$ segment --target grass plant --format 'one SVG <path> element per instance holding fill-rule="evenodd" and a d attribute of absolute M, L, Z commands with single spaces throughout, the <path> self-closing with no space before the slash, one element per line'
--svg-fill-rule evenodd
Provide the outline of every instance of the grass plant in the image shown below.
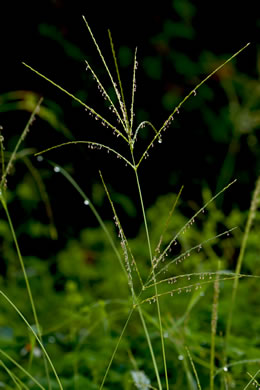
<path fill-rule="evenodd" d="M 97 83 L 98 88 L 116 118 L 118 124 L 114 125 L 111 121 L 100 115 L 97 111 L 65 89 L 28 65 L 24 65 L 76 101 L 108 131 L 110 131 L 128 145 L 128 155 L 124 155 L 119 151 L 107 145 L 89 140 L 70 141 L 50 147 L 37 153 L 39 161 L 43 159 L 42 155 L 53 149 L 79 143 L 85 144 L 91 149 L 101 149 L 111 153 L 121 160 L 133 171 L 142 214 L 146 241 L 146 255 L 150 264 L 149 271 L 144 274 L 142 264 L 138 263 L 136 256 L 125 233 L 112 196 L 100 171 L 102 184 L 112 210 L 114 223 L 118 233 L 121 251 L 90 198 L 82 189 L 69 172 L 58 164 L 48 161 L 55 172 L 63 175 L 79 194 L 95 216 L 103 231 L 124 274 L 131 298 L 124 324 L 113 349 L 104 374 L 97 388 L 101 390 L 106 387 L 110 372 L 117 353 L 133 315 L 137 311 L 147 343 L 154 372 L 154 378 L 149 378 L 136 367 L 132 372 L 132 384 L 139 389 L 168 389 L 178 388 L 171 381 L 173 377 L 176 384 L 177 380 L 173 375 L 169 375 L 169 364 L 167 339 L 166 335 L 168 327 L 163 311 L 162 301 L 165 296 L 177 296 L 182 293 L 192 293 L 193 297 L 182 320 L 184 324 L 193 307 L 200 298 L 200 291 L 209 286 L 213 287 L 213 297 L 210 350 L 210 364 L 206 365 L 209 373 L 208 380 L 210 390 L 214 389 L 214 382 L 218 373 L 215 363 L 216 355 L 218 308 L 220 296 L 220 284 L 226 281 L 234 281 L 230 314 L 227 324 L 226 343 L 231 330 L 232 310 L 235 303 L 239 278 L 256 278 L 256 276 L 241 273 L 241 267 L 248 236 L 258 203 L 260 181 L 258 180 L 235 273 L 219 267 L 206 272 L 192 270 L 178 275 L 173 272 L 173 268 L 179 264 L 188 262 L 191 255 L 231 234 L 235 228 L 224 229 L 222 232 L 207 238 L 173 256 L 171 252 L 181 238 L 212 203 L 230 187 L 235 181 L 228 184 L 196 211 L 175 234 L 169 233 L 171 220 L 181 197 L 182 187 L 169 212 L 156 244 L 152 241 L 139 174 L 140 167 L 149 154 L 151 149 L 157 142 L 161 143 L 164 131 L 169 127 L 186 100 L 196 95 L 198 89 L 219 70 L 246 48 L 247 44 L 197 84 L 175 108 L 159 129 L 147 120 L 135 126 L 134 114 L 137 64 L 137 49 L 135 49 L 130 104 L 126 100 L 114 45 L 110 31 L 108 33 L 115 68 L 116 80 L 110 70 L 99 46 L 84 16 L 84 21 L 112 84 L 117 100 L 117 104 L 112 99 L 89 63 L 86 63 L 88 70 Z M 1 290 L 0 294 L 16 312 L 32 333 L 43 352 L 47 379 L 50 375 L 48 365 L 55 377 L 59 389 L 65 389 L 57 372 L 54 364 L 43 343 L 41 328 L 37 315 L 36 307 L 23 259 L 5 198 L 6 180 L 19 148 L 40 106 L 39 102 L 15 148 L 6 167 L 4 165 L 3 141 L 1 142 L 2 168 L 1 195 L 0 199 L 9 224 L 24 277 L 36 327 L 36 331 L 11 299 Z M 186 356 L 179 354 L 179 360 L 184 361 L 190 389 L 203 389 L 196 367 L 197 363 L 190 352 L 190 347 L 185 345 L 183 349 Z M 139 133 L 143 127 L 149 127 L 154 135 L 140 156 L 136 155 L 135 147 L 139 139 Z M 0 349 L 0 354 L 31 379 L 38 388 L 45 388 L 40 382 L 4 351 Z M 28 388 L 7 366 L 2 360 L 2 366 L 10 377 L 17 388 Z M 154 331 L 159 333 L 161 356 L 154 350 Z M 151 320 L 147 305 L 155 303 L 156 308 Z M 48 388 L 51 389 L 51 382 L 48 378 Z M 165 239 L 166 235 L 170 235 L 170 239 Z M 182 350 L 180 345 L 175 349 Z"/>

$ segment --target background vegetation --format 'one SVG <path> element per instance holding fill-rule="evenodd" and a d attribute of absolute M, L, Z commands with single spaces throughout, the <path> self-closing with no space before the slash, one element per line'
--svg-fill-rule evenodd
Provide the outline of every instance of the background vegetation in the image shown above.
<path fill-rule="evenodd" d="M 36 159 L 33 153 L 63 142 L 83 139 L 108 144 L 124 153 L 124 146 L 76 103 L 21 65 L 23 60 L 68 90 L 102 114 L 108 112 L 84 62 L 86 58 L 109 89 L 109 82 L 81 16 L 85 15 L 110 66 L 114 66 L 106 30 L 111 28 L 126 94 L 130 96 L 134 48 L 138 46 L 138 62 L 135 122 L 149 120 L 158 128 L 181 100 L 208 74 L 249 41 L 251 45 L 210 79 L 182 107 L 171 126 L 140 168 L 140 175 L 152 246 L 156 246 L 172 206 L 183 184 L 183 190 L 164 237 L 166 242 L 215 194 L 233 180 L 238 181 L 221 195 L 196 219 L 196 223 L 177 241 L 176 255 L 228 229 L 237 228 L 230 235 L 211 242 L 172 270 L 173 275 L 199 273 L 200 277 L 218 269 L 235 271 L 254 189 L 259 172 L 259 125 L 260 121 L 258 36 L 260 25 L 256 9 L 229 5 L 213 7 L 199 1 L 175 0 L 164 2 L 163 6 L 149 4 L 141 11 L 133 1 L 119 9 L 113 2 L 87 5 L 83 2 L 44 1 L 35 9 L 33 3 L 15 4 L 15 12 L 1 12 L 5 19 L 1 25 L 3 38 L 0 107 L 6 159 L 8 159 L 40 96 L 44 98 L 40 111 L 20 149 L 7 181 L 7 201 L 33 293 L 45 344 L 65 389 L 99 389 L 104 373 L 129 311 L 130 303 L 127 283 L 109 244 L 90 209 L 84 205 L 81 197 L 63 176 L 54 172 L 50 163 Z M 142 216 L 134 177 L 122 162 L 102 151 L 92 151 L 79 144 L 52 151 L 45 157 L 65 168 L 81 187 L 97 208 L 112 236 L 120 247 L 110 205 L 99 176 L 101 170 L 133 252 L 144 276 L 148 272 L 149 262 Z M 170 389 L 198 388 L 186 346 L 190 352 L 198 373 L 202 389 L 210 389 L 210 350 L 212 343 L 212 310 L 216 291 L 211 283 L 198 290 L 161 299 Z M 233 281 L 220 282 L 215 359 L 215 387 L 221 389 L 244 388 L 259 368 L 259 280 L 252 277 L 240 280 L 234 312 L 228 351 L 225 358 L 225 338 Z M 142 370 L 156 388 L 155 374 L 139 316 L 134 313 L 112 364 L 105 387 L 128 389 L 139 387 L 135 374 Z M 41 351 L 28 329 L 8 303 L 2 299 L 0 319 L 0 347 L 42 383 L 44 387 L 48 387 Z M 2 209 L 0 227 L 1 263 L 1 288 L 28 319 L 30 324 L 34 324 L 23 276 L 8 223 Z M 254 222 L 248 238 L 242 269 L 243 274 L 259 275 L 259 233 L 260 213 L 256 210 Z M 145 304 L 144 310 L 161 375 L 163 372 L 158 325 L 154 305 Z M 8 368 L 30 388 L 34 388 L 31 380 L 3 355 L 3 368 L 0 372 L 0 383 L 3 388 L 13 388 Z M 151 131 L 145 127 L 140 134 L 140 154 L 151 138 Z M 51 378 L 52 388 L 57 388 L 56 380 Z M 250 22 L 249 28 L 240 28 Z"/>

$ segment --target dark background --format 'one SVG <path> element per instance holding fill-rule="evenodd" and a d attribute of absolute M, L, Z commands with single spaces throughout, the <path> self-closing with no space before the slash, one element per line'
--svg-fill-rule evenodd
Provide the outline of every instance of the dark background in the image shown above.
<path fill-rule="evenodd" d="M 249 41 L 250 46 L 198 91 L 198 96 L 190 99 L 182 108 L 180 114 L 163 138 L 163 143 L 152 150 L 149 158 L 140 169 L 140 173 L 146 205 L 152 204 L 159 194 L 177 191 L 184 184 L 183 201 L 201 202 L 201 189 L 208 186 L 213 194 L 234 179 L 238 179 L 235 189 L 226 194 L 224 203 L 221 199 L 219 205 L 228 211 L 237 204 L 243 209 L 247 209 L 254 183 L 259 172 L 259 155 L 257 125 L 252 131 L 249 127 L 236 137 L 236 125 L 230 114 L 231 101 L 226 90 L 235 87 L 241 111 L 249 99 L 244 89 L 248 88 L 249 80 L 258 81 L 257 63 L 258 38 L 260 25 L 257 1 L 245 4 L 219 2 L 215 4 L 202 1 L 164 1 L 162 2 L 126 2 L 119 5 L 115 2 L 60 1 L 18 2 L 1 5 L 1 92 L 4 96 L 3 100 L 1 120 L 8 149 L 12 147 L 28 118 L 28 113 L 21 110 L 14 116 L 15 104 L 10 108 L 5 93 L 12 91 L 31 91 L 44 98 L 44 103 L 53 109 L 68 132 L 57 131 L 43 121 L 37 120 L 26 141 L 26 146 L 38 151 L 50 146 L 72 139 L 94 140 L 108 144 L 124 153 L 124 146 L 87 116 L 84 109 L 47 82 L 24 67 L 20 62 L 24 61 L 80 98 L 99 112 L 107 115 L 95 84 L 85 70 L 85 58 L 90 62 L 105 85 L 110 86 L 101 62 L 81 16 L 85 15 L 111 67 L 113 65 L 106 28 L 111 30 L 122 68 L 122 77 L 126 90 L 130 94 L 132 70 L 128 55 L 137 45 L 139 66 L 137 77 L 136 116 L 138 121 L 148 118 L 158 129 L 174 108 L 196 84 L 221 63 Z M 101 169 L 113 192 L 126 194 L 136 205 L 137 197 L 132 172 L 116 159 L 101 152 L 91 152 L 81 145 L 65 147 L 51 152 L 46 157 L 70 169 L 74 176 L 85 189 L 91 190 L 93 183 L 99 182 L 99 169 Z M 62 195 L 74 196 L 61 180 L 49 177 L 51 183 L 48 187 L 57 218 L 63 227 L 64 212 L 60 208 Z M 139 155 L 151 138 L 148 130 L 141 136 Z M 65 218 L 78 219 L 79 229 L 81 224 L 75 211 L 68 207 Z M 138 207 L 131 217 L 138 216 Z M 105 216 L 109 217 L 109 211 L 104 210 Z M 10 179 L 9 186 L 15 185 Z M 227 164 L 222 166 L 227 157 Z"/>

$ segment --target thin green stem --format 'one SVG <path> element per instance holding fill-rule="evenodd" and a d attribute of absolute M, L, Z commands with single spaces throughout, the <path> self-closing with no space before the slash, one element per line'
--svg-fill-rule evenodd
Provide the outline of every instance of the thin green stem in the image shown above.
<path fill-rule="evenodd" d="M 45 389 L 33 376 L 18 363 L 10 356 L 4 351 L 1 348 L 0 350 L 0 354 L 2 354 L 5 358 L 11 362 L 18 368 L 34 382 L 41 390 L 45 390 Z"/>
<path fill-rule="evenodd" d="M 82 197 L 86 203 L 90 208 L 104 232 L 115 254 L 118 259 L 122 269 L 125 274 L 125 275 L 127 279 L 127 273 L 126 271 L 119 252 L 108 230 L 101 217 L 97 211 L 95 207 L 91 201 L 78 184 L 66 170 L 59 165 L 47 160 L 48 163 L 54 167 L 58 167 L 60 172 L 71 184 Z"/>
<path fill-rule="evenodd" d="M 111 152 L 117 156 L 117 158 L 124 160 L 125 163 L 130 166 L 134 169 L 133 165 L 122 155 L 113 149 L 103 144 L 98 143 L 90 141 L 70 141 L 61 144 L 50 147 L 39 152 L 35 153 L 35 156 L 41 155 L 49 151 L 63 146 L 75 144 L 86 144 L 90 145 L 90 148 L 96 149 L 100 149 L 100 150 L 104 148 L 105 149 L 109 152 Z"/>
<path fill-rule="evenodd" d="M 4 138 L 1 133 L 2 129 L 1 125 L 0 127 L 0 151 L 1 167 L 1 184 L 3 181 L 3 177 L 5 174 L 5 163 L 4 152 L 4 148 L 3 141 L 4 143 Z"/>
<path fill-rule="evenodd" d="M 41 330 L 40 327 L 39 323 L 36 309 L 34 301 L 32 294 L 30 285 L 25 268 L 23 260 L 18 242 L 16 235 L 15 230 L 13 226 L 12 220 L 10 216 L 6 202 L 2 193 L 0 195 L 0 200 L 2 204 L 5 211 L 11 232 L 15 246 L 18 257 L 24 278 L 32 310 L 34 319 L 39 337 L 40 341 L 42 342 Z M 46 357 L 44 355 L 44 361 L 45 369 L 47 377 L 48 385 L 49 389 L 51 389 L 51 385 Z"/>
<path fill-rule="evenodd" d="M 120 255 L 113 240 L 102 219 L 98 213 L 94 206 L 87 196 L 76 182 L 67 171 L 63 168 L 52 162 L 48 161 L 53 167 L 58 166 L 60 171 L 63 175 L 72 185 L 79 193 L 83 197 L 84 201 L 87 201 L 90 208 L 93 213 L 97 219 L 101 227 L 105 233 L 110 244 L 115 253 L 124 272 L 126 276 L 126 279 L 128 279 L 127 273 Z M 155 370 L 158 383 L 160 383 L 160 379 L 156 362 L 151 342 L 150 337 L 142 312 L 142 308 L 138 304 L 138 311 L 144 330 L 151 355 Z M 114 357 L 124 333 L 127 323 L 124 327 L 123 331 L 120 336 L 120 339 L 117 344 L 114 351 L 110 361 L 107 370 L 103 379 L 102 385 L 104 385 L 107 376 Z M 134 293 L 134 301 L 137 302 L 139 297 Z M 133 309 L 130 313 L 133 314 Z M 134 309 L 137 305 L 132 308 Z M 127 322 L 131 319 L 129 318 Z"/>
<path fill-rule="evenodd" d="M 122 125 L 124 128 L 124 123 L 117 109 L 109 95 L 106 91 L 96 74 L 90 65 L 87 61 L 85 61 L 87 65 L 87 69 L 90 69 L 91 72 L 93 77 L 97 82 L 99 87 L 99 90 L 100 88 L 102 92 L 102 96 L 103 94 L 106 100 L 107 99 L 108 100 L 110 104 L 110 108 L 112 108 L 114 113 L 115 113 L 118 119 L 118 120 Z"/>
<path fill-rule="evenodd" d="M 156 282 L 153 265 L 152 249 L 151 248 L 150 237 L 147 222 L 145 210 L 143 200 L 142 193 L 140 185 L 139 178 L 137 171 L 137 169 L 135 169 L 135 174 L 138 190 L 141 206 L 146 234 L 149 253 L 150 259 L 153 275 L 153 279 L 155 283 L 156 283 Z M 161 343 L 163 359 L 165 375 L 166 387 L 167 390 L 169 389 L 168 378 L 167 370 L 167 366 L 165 350 L 164 340 L 162 324 L 161 315 L 160 309 L 159 298 L 156 298 L 157 309 L 158 317 L 160 332 Z M 135 161 L 132 148 L 131 147 L 131 151 L 133 164 L 136 167 Z M 154 288 L 156 297 L 158 297 L 158 292 L 157 285 L 155 284 Z M 159 379 L 158 383 L 159 387 L 160 390 L 162 389 L 161 384 L 160 378 L 157 379 Z"/>
<path fill-rule="evenodd" d="M 160 390 L 162 390 L 162 387 L 159 373 L 156 360 L 151 342 L 150 336 L 145 322 L 142 311 L 140 305 L 138 307 L 138 311 L 144 330 L 147 340 L 153 363 L 156 376 L 158 384 Z"/>
<path fill-rule="evenodd" d="M 38 102 L 31 115 L 14 149 L 9 160 L 5 170 L 4 171 L 2 175 L 1 182 L 0 184 L 1 188 L 5 186 L 6 178 L 9 173 L 17 154 L 20 145 L 25 138 L 27 134 L 29 131 L 31 125 L 34 120 L 37 113 L 39 112 L 40 106 L 44 98 L 40 98 Z M 4 168 L 4 161 L 3 150 L 1 150 L 2 158 L 2 168 Z M 2 145 L 1 149 L 4 147 Z"/>
<path fill-rule="evenodd" d="M 10 304 L 27 326 L 34 336 L 42 349 L 42 350 L 52 369 L 58 384 L 60 390 L 63 390 L 63 387 L 60 380 L 55 368 L 50 357 L 47 352 L 40 338 L 40 334 L 39 337 L 33 328 L 29 323 L 25 317 L 17 307 L 8 297 L 4 292 L 0 290 L 0 293 L 6 301 Z"/>
<path fill-rule="evenodd" d="M 119 130 L 103 117 L 99 114 L 92 108 L 83 102 L 78 98 L 74 95 L 53 81 L 36 70 L 27 64 L 23 62 L 22 63 L 22 64 L 47 81 L 76 101 L 83 106 L 89 111 L 97 118 L 106 125 L 111 128 L 120 136 L 127 142 L 128 142 L 128 140 Z"/>
<path fill-rule="evenodd" d="M 147 340 L 153 363 L 159 387 L 160 390 L 162 390 L 158 369 L 150 337 L 144 318 L 140 305 L 139 307 L 138 305 L 137 309 L 142 323 Z M 116 345 L 110 360 L 101 384 L 99 390 L 102 390 L 108 374 L 112 363 L 121 341 L 128 324 L 135 308 L 134 305 L 133 307 L 129 313 L 128 317 L 122 330 L 119 338 Z"/>
<path fill-rule="evenodd" d="M 84 16 L 82 16 L 85 23 L 88 29 L 92 39 L 96 47 L 100 57 L 109 76 L 113 86 L 115 92 L 118 99 L 119 104 L 123 115 L 123 117 L 125 117 L 125 113 L 124 106 L 121 100 L 121 96 L 120 93 L 117 88 L 116 84 L 113 79 L 112 75 L 109 69 L 105 59 L 95 38 L 89 25 L 86 20 Z M 125 126 L 123 122 L 123 125 L 127 133 L 127 124 L 125 121 Z M 113 48 L 112 51 L 113 53 Z M 114 59 L 115 61 L 115 56 Z"/>
<path fill-rule="evenodd" d="M 180 235 L 186 231 L 186 230 L 200 213 L 204 211 L 208 205 L 212 202 L 223 192 L 227 190 L 230 186 L 236 182 L 236 180 L 234 180 L 234 181 L 230 183 L 215 195 L 202 207 L 191 217 L 173 238 L 172 238 L 167 246 L 156 261 L 156 267 L 158 264 L 164 257 L 169 250 L 172 245 Z M 148 280 L 148 283 L 152 277 L 151 274 L 152 276 L 153 268 L 147 280 Z M 155 276 L 156 276 L 164 270 L 167 266 L 167 265 L 159 271 Z M 219 235 L 214 237 L 216 238 L 220 236 Z M 177 259 L 172 260 L 176 262 Z M 223 233 L 228 233 L 228 231 L 227 231 Z M 234 229 L 230 229 L 229 231 L 233 230 Z M 199 244 L 199 245 L 195 247 L 197 247 L 201 245 Z"/>
<path fill-rule="evenodd" d="M 124 253 L 125 261 L 125 266 L 124 268 L 126 272 L 128 280 L 128 283 L 132 294 L 133 300 L 133 304 L 137 303 L 136 300 L 136 296 L 135 294 L 133 282 L 131 274 L 131 268 L 132 268 L 129 261 L 129 257 L 128 253 L 130 254 L 132 261 L 131 260 L 132 265 L 134 265 L 136 271 L 142 288 L 143 290 L 143 282 L 136 262 L 133 255 L 122 227 L 110 195 L 101 173 L 102 172 L 99 172 L 105 191 L 113 211 L 115 222 L 117 227 L 119 231 L 119 235 L 121 239 L 121 245 Z"/>
<path fill-rule="evenodd" d="M 187 352 L 192 368 L 195 376 L 197 385 L 199 390 L 201 390 L 201 386 L 198 375 L 197 371 L 195 366 L 191 355 L 189 350 L 187 346 L 185 348 Z"/>
<path fill-rule="evenodd" d="M 233 363 L 230 363 L 226 365 L 221 367 L 216 371 L 215 376 L 219 375 L 223 373 L 223 369 L 226 368 L 228 369 L 234 367 L 243 365 L 256 364 L 260 365 L 260 359 L 246 359 L 238 361 L 237 361 Z M 260 374 L 260 370 L 259 370 L 256 375 L 258 375 L 259 372 Z"/>
<path fill-rule="evenodd" d="M 168 264 L 163 267 L 156 273 L 155 272 L 155 277 L 159 276 L 159 275 L 165 271 L 167 271 L 172 264 L 177 264 L 179 260 L 183 259 L 193 251 L 196 249 L 200 250 L 204 245 L 211 241 L 221 237 L 230 233 L 231 232 L 237 228 L 235 227 L 231 229 L 230 229 L 210 238 L 190 248 L 176 257 L 172 260 L 170 260 Z M 152 271 L 144 285 L 144 288 L 147 288 L 155 284 L 150 282 L 154 279 L 153 278 Z M 155 264 L 157 267 L 158 261 Z M 161 281 L 160 280 L 157 284 L 161 283 Z M 159 261 L 161 258 L 160 256 Z"/>
<path fill-rule="evenodd" d="M 115 347 L 115 348 L 111 357 L 108 365 L 104 376 L 101 384 L 99 390 L 102 390 L 108 374 L 112 363 L 115 355 L 116 353 L 122 338 L 134 310 L 134 306 L 130 311 L 126 321 L 122 330 L 119 338 Z"/>
<path fill-rule="evenodd" d="M 0 365 L 2 365 L 2 366 L 6 371 L 15 384 L 18 389 L 22 390 L 22 388 L 18 382 L 17 378 L 16 377 L 7 366 L 6 366 L 2 360 L 0 360 Z"/>
<path fill-rule="evenodd" d="M 220 274 L 216 274 L 216 279 L 214 283 L 214 290 L 213 301 L 212 310 L 211 331 L 211 341 L 210 362 L 210 390 L 214 390 L 214 385 L 215 363 L 215 344 L 217 324 L 218 314 L 219 291 L 219 278 Z M 218 263 L 218 270 L 220 270 L 220 260 Z"/>
<path fill-rule="evenodd" d="M 157 285 L 168 282 L 172 282 L 187 278 L 200 277 L 201 277 L 209 276 L 210 280 L 214 276 L 218 276 L 216 275 L 223 276 L 229 276 L 233 279 L 237 276 L 241 277 L 254 278 L 258 279 L 260 276 L 253 275 L 241 274 L 238 275 L 229 271 L 208 271 L 205 273 L 206 272 L 190 273 L 185 273 L 180 275 L 172 276 L 160 280 L 156 282 Z M 153 287 L 156 283 L 152 283 L 148 285 L 144 285 L 143 289 L 146 290 Z M 211 282 L 215 281 L 211 280 Z"/>
<path fill-rule="evenodd" d="M 175 288 L 149 297 L 144 299 L 144 300 L 138 302 L 138 305 L 141 305 L 145 303 L 149 303 L 154 302 L 160 297 L 167 295 L 172 295 L 177 292 L 178 293 L 184 292 L 184 291 L 188 289 L 189 290 L 195 289 L 196 290 L 201 286 L 214 283 L 214 280 L 207 280 L 209 281 L 198 282 L 200 283 L 197 282 L 187 285 L 180 287 Z M 238 277 L 240 278 L 245 277 L 251 277 L 251 275 L 247 275 L 239 274 L 241 275 L 223 277 L 218 280 L 220 281 L 224 281 L 233 280 Z"/>
<path fill-rule="evenodd" d="M 136 142 L 139 131 L 145 127 L 146 125 L 150 126 L 154 131 L 156 135 L 158 133 L 156 129 L 152 123 L 148 121 L 142 121 L 138 126 L 132 138 L 132 144 L 133 146 L 135 142 Z"/>
<path fill-rule="evenodd" d="M 258 370 L 253 377 L 252 375 L 248 373 L 248 374 L 251 378 L 251 379 L 248 383 L 244 388 L 243 390 L 245 390 L 252 384 L 254 384 L 255 380 L 255 379 L 260 372 L 260 370 Z M 255 384 L 256 386 L 256 383 Z"/>
<path fill-rule="evenodd" d="M 182 192 L 184 186 L 182 186 L 178 194 L 170 211 L 168 216 L 161 234 L 155 251 L 158 253 L 160 253 L 160 249 L 164 236 L 165 232 L 166 232 L 169 225 L 170 220 L 175 209 L 178 201 Z"/>
<path fill-rule="evenodd" d="M 129 122 L 128 117 L 126 105 L 124 95 L 123 88 L 120 75 L 119 69 L 116 56 L 113 42 L 112 37 L 110 30 L 108 30 L 109 39 L 115 66 L 118 80 L 120 90 L 120 94 L 118 94 L 118 99 L 122 110 L 123 118 L 124 116 L 125 127 L 129 134 L 130 134 Z M 121 101 L 122 98 L 122 103 Z"/>
<path fill-rule="evenodd" d="M 189 94 L 185 96 L 183 100 L 178 104 L 170 115 L 167 119 L 163 124 L 156 135 L 154 137 L 152 141 L 150 142 L 142 156 L 137 164 L 137 168 L 138 168 L 145 156 L 155 141 L 160 135 L 163 130 L 168 127 L 173 119 L 174 115 L 179 112 L 179 110 L 184 103 L 188 99 L 195 94 L 197 90 L 210 78 L 223 67 L 229 62 L 233 59 L 251 44 L 249 43 L 248 43 L 244 46 L 238 51 L 219 66 L 208 75 L 198 84 L 191 90 Z"/>
<path fill-rule="evenodd" d="M 1 200 L 4 210 L 5 210 L 9 225 L 15 245 L 20 264 L 22 270 L 26 285 L 33 313 L 34 318 L 36 322 L 37 328 L 38 333 L 40 328 L 39 324 L 36 310 L 31 290 L 29 282 L 22 257 L 14 228 L 12 222 L 5 200 L 1 196 Z"/>
<path fill-rule="evenodd" d="M 226 329 L 225 346 L 225 360 L 227 360 L 227 348 L 230 335 L 233 317 L 233 314 L 235 303 L 239 280 L 239 276 L 241 269 L 248 238 L 256 212 L 257 208 L 259 204 L 260 186 L 260 175 L 257 180 L 250 207 L 248 218 L 246 224 L 245 231 L 243 237 L 239 255 L 236 267 L 235 273 L 237 276 L 234 281 L 233 286 L 231 300 Z"/>
<path fill-rule="evenodd" d="M 0 141 L 1 145 L 1 149 L 2 171 L 3 169 L 0 185 L 0 200 L 7 216 L 8 221 L 11 232 L 15 245 L 17 253 L 25 280 L 26 286 L 30 301 L 37 330 L 40 339 L 42 342 L 41 335 L 41 330 L 39 324 L 36 310 L 32 295 L 28 278 L 25 269 L 22 256 L 20 250 L 16 235 L 12 222 L 4 196 L 6 188 L 6 178 L 9 173 L 12 166 L 17 156 L 19 148 L 22 142 L 25 138 L 28 133 L 31 126 L 35 118 L 37 113 L 39 113 L 40 108 L 43 98 L 40 98 L 33 111 L 21 135 L 18 140 L 14 149 L 10 156 L 10 157 L 7 165 L 5 169 L 4 159 L 4 155 L 3 150 L 4 150 L 3 143 L 3 139 L 2 135 Z M 51 385 L 48 366 L 45 355 L 44 358 L 44 362 L 45 368 L 48 384 L 49 389 L 51 390 Z"/>
<path fill-rule="evenodd" d="M 134 100 L 136 88 L 136 76 L 137 62 L 136 58 L 137 54 L 137 48 L 135 49 L 134 60 L 133 73 L 132 90 L 132 98 L 131 103 L 130 116 L 131 114 L 130 123 L 130 136 L 132 136 L 132 132 L 134 116 Z"/>

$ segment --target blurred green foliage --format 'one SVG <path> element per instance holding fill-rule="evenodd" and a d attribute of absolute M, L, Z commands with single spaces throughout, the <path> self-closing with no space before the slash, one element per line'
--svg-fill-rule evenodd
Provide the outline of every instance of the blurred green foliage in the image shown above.
<path fill-rule="evenodd" d="M 98 388 L 101 379 L 131 305 L 126 280 L 101 227 L 83 229 L 78 237 L 69 239 L 52 261 L 55 266 L 55 274 L 49 261 L 33 256 L 24 256 L 27 271 L 34 295 L 43 331 L 44 342 L 55 363 L 65 389 L 71 389 L 72 383 L 79 388 Z M 203 388 L 208 388 L 208 364 L 210 349 L 210 323 L 213 289 L 213 284 L 202 285 L 200 289 L 189 293 L 183 292 L 172 297 L 167 295 L 160 299 L 163 318 L 169 368 L 171 383 L 181 387 L 186 386 L 193 388 L 193 375 L 184 347 L 188 345 L 198 372 Z M 247 211 L 242 212 L 235 208 L 226 216 L 213 202 L 204 213 L 200 214 L 193 225 L 180 237 L 173 257 L 228 228 L 237 227 L 230 236 L 211 241 L 203 246 L 201 251 L 193 250 L 182 263 L 168 268 L 167 276 L 182 275 L 198 272 L 207 279 L 208 272 L 216 270 L 219 260 L 223 271 L 234 268 L 242 237 Z M 245 279 L 240 282 L 239 293 L 229 355 L 233 361 L 250 361 L 230 369 L 230 383 L 247 383 L 246 371 L 255 372 L 258 364 L 249 362 L 258 356 L 259 308 L 259 282 L 253 279 Z M 138 317 L 134 315 L 123 339 L 108 378 L 107 387 L 131 388 L 131 372 L 135 369 L 142 370 L 153 381 L 153 370 Z M 0 226 L 2 259 L 6 264 L 7 272 L 1 282 L 1 288 L 27 317 L 32 318 L 29 307 L 23 277 L 20 272 L 7 223 L 3 219 Z M 23 323 L 6 303 L 1 302 L 0 330 L 1 348 L 23 365 L 28 358 L 32 341 Z M 156 247 L 176 195 L 170 194 L 159 197 L 147 213 L 152 245 Z M 216 355 L 217 365 L 222 366 L 223 333 L 228 312 L 232 280 L 220 283 L 220 297 Z M 260 216 L 258 211 L 253 230 L 250 235 L 243 269 L 245 273 L 259 275 L 258 257 L 259 247 L 258 235 Z M 187 208 L 180 201 L 170 221 L 162 242 L 162 249 L 200 206 L 191 202 L 189 216 L 185 215 Z M 142 225 L 137 236 L 128 240 L 143 277 L 150 272 L 144 231 Z M 144 304 L 143 309 L 150 328 L 155 327 L 153 341 L 156 355 L 160 355 L 160 345 L 153 305 Z M 26 234 L 32 242 L 40 237 L 45 238 L 49 226 L 34 219 L 26 228 Z M 41 358 L 37 355 L 36 348 L 29 371 L 46 386 Z M 28 202 L 34 208 L 35 193 L 29 189 L 17 192 L 23 202 Z M 115 227 L 112 222 L 107 222 L 107 227 L 120 248 Z M 207 189 L 202 194 L 204 203 L 213 196 Z M 1 371 L 0 380 L 4 383 L 9 383 L 5 373 Z M 128 352 L 134 355 L 136 367 L 129 361 Z M 193 280 L 199 284 L 205 280 L 194 276 Z M 21 373 L 8 362 L 16 374 L 21 378 Z M 166 285 L 160 285 L 160 293 L 167 291 Z M 22 376 L 23 381 L 30 387 L 30 380 Z M 185 373 L 185 377 L 173 374 L 181 371 Z M 41 201 L 39 196 L 36 208 L 40 207 Z M 182 282 L 178 280 L 178 287 L 183 286 Z M 52 388 L 57 388 L 54 379 Z"/>

